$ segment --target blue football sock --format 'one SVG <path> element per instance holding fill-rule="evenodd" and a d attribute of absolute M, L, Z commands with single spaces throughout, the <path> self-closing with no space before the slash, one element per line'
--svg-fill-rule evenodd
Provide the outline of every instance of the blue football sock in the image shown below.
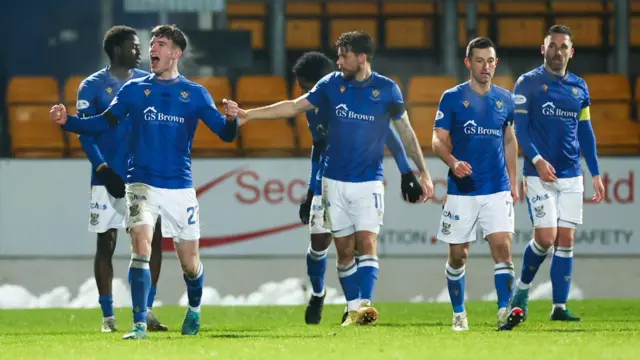
<path fill-rule="evenodd" d="M 360 255 L 358 258 L 357 273 L 359 288 L 359 296 L 361 300 L 372 300 L 376 282 L 378 278 L 379 268 L 379 263 L 377 255 Z"/>
<path fill-rule="evenodd" d="M 521 274 L 518 286 L 523 289 L 528 289 L 534 278 L 539 268 L 544 261 L 548 253 L 548 249 L 545 249 L 536 243 L 534 239 L 532 239 L 525 248 L 522 261 Z"/>
<path fill-rule="evenodd" d="M 156 294 L 157 288 L 156 290 L 156 286 L 152 285 L 151 285 L 147 302 L 147 305 L 148 309 L 152 309 Z"/>
<path fill-rule="evenodd" d="M 185 274 L 182 275 L 184 279 L 187 287 L 187 293 L 189 305 L 190 310 L 196 312 L 200 312 L 201 298 L 202 298 L 204 279 L 204 269 L 202 263 L 200 263 L 198 269 L 197 273 L 193 277 L 189 277 Z"/>
<path fill-rule="evenodd" d="M 464 264 L 461 268 L 457 269 L 452 268 L 447 262 L 445 269 L 445 272 L 447 280 L 447 285 L 451 302 L 453 309 L 454 313 L 461 313 L 465 311 L 464 303 L 465 293 L 465 287 L 466 283 L 465 276 L 465 268 Z"/>
<path fill-rule="evenodd" d="M 494 269 L 494 280 L 497 296 L 498 308 L 506 308 L 509 302 L 512 295 L 512 291 L 514 282 L 514 267 L 513 263 L 509 262 L 510 263 L 499 263 L 495 264 Z"/>
<path fill-rule="evenodd" d="M 552 298 L 554 306 L 566 305 L 568 298 L 571 284 L 571 280 L 573 263 L 573 247 L 557 247 L 553 256 L 550 268 L 550 276 L 552 284 Z"/>
<path fill-rule="evenodd" d="M 360 302 L 359 295 L 359 288 L 357 272 L 358 268 L 354 259 L 349 264 L 343 265 L 337 265 L 337 270 L 339 279 L 347 304 L 348 311 L 358 310 Z"/>
<path fill-rule="evenodd" d="M 327 264 L 327 258 L 328 248 L 322 251 L 315 251 L 309 246 L 306 256 L 307 273 L 309 277 L 312 287 L 314 296 L 322 296 L 324 293 L 324 281 Z"/>
<path fill-rule="evenodd" d="M 151 275 L 149 267 L 149 256 L 136 254 L 132 254 L 130 263 L 128 276 L 132 299 L 133 321 L 134 323 L 146 323 L 147 303 L 148 294 L 151 286 Z"/>
<path fill-rule="evenodd" d="M 104 319 L 105 318 L 114 316 L 113 302 L 113 298 L 112 295 L 102 295 L 100 296 L 99 297 L 99 303 L 101 307 Z"/>

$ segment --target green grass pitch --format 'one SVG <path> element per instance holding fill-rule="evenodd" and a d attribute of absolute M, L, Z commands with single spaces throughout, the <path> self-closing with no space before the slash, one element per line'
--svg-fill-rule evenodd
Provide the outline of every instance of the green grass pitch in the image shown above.
<path fill-rule="evenodd" d="M 123 332 L 131 328 L 131 309 L 116 309 L 119 333 L 100 334 L 101 312 L 96 309 L 0 310 L 0 358 L 5 359 L 233 359 L 297 359 L 450 359 L 497 360 L 534 359 L 586 360 L 599 359 L 640 359 L 640 300 L 591 300 L 569 302 L 572 311 L 585 319 L 580 323 L 561 323 L 549 321 L 550 301 L 531 302 L 529 319 L 512 332 L 496 332 L 496 305 L 492 302 L 471 302 L 467 304 L 470 331 L 463 333 L 451 332 L 451 308 L 449 304 L 417 303 L 375 303 L 381 317 L 375 326 L 343 328 L 338 325 L 343 306 L 325 306 L 322 325 L 306 326 L 303 320 L 304 307 L 203 307 L 201 333 L 193 338 L 180 335 L 180 326 L 186 309 L 170 306 L 157 308 L 153 311 L 171 330 L 166 333 L 151 333 L 148 339 L 140 341 L 126 341 L 121 339 Z"/>

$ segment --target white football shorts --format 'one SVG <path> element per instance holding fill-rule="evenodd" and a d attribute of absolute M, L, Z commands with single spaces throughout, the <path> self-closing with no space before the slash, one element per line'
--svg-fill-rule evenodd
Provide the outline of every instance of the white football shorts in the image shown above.
<path fill-rule="evenodd" d="M 474 196 L 448 195 L 442 214 L 437 239 L 450 244 L 462 244 L 475 241 L 477 225 L 481 228 L 484 238 L 493 233 L 504 232 L 514 233 L 515 226 L 514 221 L 514 211 L 513 200 L 509 191 L 504 191 L 498 193 Z"/>
<path fill-rule="evenodd" d="M 330 230 L 324 227 L 324 211 L 325 211 L 322 198 L 322 195 L 315 195 L 312 200 L 310 212 L 310 216 L 309 225 L 310 234 L 323 234 L 330 233 Z"/>
<path fill-rule="evenodd" d="M 324 227 L 331 230 L 335 237 L 342 237 L 347 236 L 359 231 L 368 231 L 378 234 L 383 223 L 384 207 L 384 186 L 382 181 L 357 182 L 357 183 L 337 181 L 325 177 L 323 180 L 323 199 L 325 211 L 324 223 Z"/>
<path fill-rule="evenodd" d="M 561 227 L 575 228 L 577 225 L 582 224 L 583 212 L 583 196 L 584 190 L 583 177 L 563 178 L 559 179 L 555 182 L 547 182 L 541 181 L 539 177 L 528 176 L 524 178 L 525 192 L 527 203 L 534 228 Z"/>
<path fill-rule="evenodd" d="M 105 186 L 97 185 L 91 187 L 91 198 L 89 220 L 88 231 L 94 233 L 103 233 L 110 229 L 121 229 L 125 228 L 127 205 L 125 198 L 117 199 L 110 195 L 107 191 Z"/>
<path fill-rule="evenodd" d="M 131 228 L 142 225 L 148 225 L 155 226 L 158 216 L 162 216 L 161 228 L 163 237 L 171 237 L 175 241 L 194 241 L 200 239 L 199 211 L 199 204 L 196 197 L 196 193 L 193 188 L 183 189 L 170 189 L 158 188 L 142 183 L 127 184 L 126 193 L 128 212 L 128 227 Z"/>

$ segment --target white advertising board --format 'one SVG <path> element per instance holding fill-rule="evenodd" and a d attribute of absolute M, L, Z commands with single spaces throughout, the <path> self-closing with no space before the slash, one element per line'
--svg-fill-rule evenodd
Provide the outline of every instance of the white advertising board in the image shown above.
<path fill-rule="evenodd" d="M 309 235 L 306 227 L 298 220 L 298 206 L 306 192 L 310 165 L 307 159 L 248 159 L 198 159 L 193 161 L 194 182 L 200 204 L 200 217 L 202 233 L 201 247 L 203 255 L 230 256 L 287 256 L 303 254 L 308 244 Z M 89 213 L 89 162 L 83 159 L 71 160 L 0 160 L 0 257 L 23 256 L 92 256 L 95 251 L 95 235 L 87 232 Z M 601 169 L 606 190 L 605 200 L 600 204 L 589 203 L 593 193 L 590 176 L 586 175 L 585 188 L 584 224 L 577 230 L 575 254 L 640 255 L 640 230 L 639 209 L 635 199 L 635 170 L 640 168 L 640 160 L 635 158 L 602 158 Z M 446 191 L 446 166 L 436 158 L 426 158 L 435 183 L 437 195 L 426 204 L 408 204 L 403 201 L 400 192 L 400 176 L 392 157 L 385 160 L 386 186 L 384 224 L 379 240 L 380 255 L 411 256 L 445 255 L 448 247 L 435 240 L 441 213 L 441 203 Z M 531 237 L 532 229 L 526 204 L 522 198 L 516 205 L 516 233 L 514 239 L 514 253 L 521 253 L 523 246 Z M 116 253 L 125 256 L 130 250 L 128 236 L 121 231 Z M 472 254 L 489 255 L 488 246 L 481 240 L 472 245 Z M 171 251 L 171 243 L 167 240 L 165 250 Z"/>

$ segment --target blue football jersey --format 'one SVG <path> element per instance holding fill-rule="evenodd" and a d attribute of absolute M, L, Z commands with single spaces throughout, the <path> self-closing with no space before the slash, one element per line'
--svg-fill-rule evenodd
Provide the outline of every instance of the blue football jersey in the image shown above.
<path fill-rule="evenodd" d="M 176 189 L 193 187 L 191 167 L 191 152 L 194 134 L 200 120 L 223 140 L 230 142 L 237 136 L 238 121 L 229 121 L 216 109 L 213 99 L 204 87 L 187 79 L 181 75 L 174 79 L 168 80 L 159 79 L 152 74 L 147 76 L 129 81 L 121 88 L 105 113 L 100 115 L 86 118 L 68 117 L 64 129 L 70 131 L 89 134 L 100 133 L 108 129 L 118 122 L 128 122 L 130 127 L 130 157 L 127 183 L 142 183 L 161 188 Z"/>
<path fill-rule="evenodd" d="M 125 121 L 118 126 L 112 128 L 97 136 L 80 136 L 80 141 L 85 152 L 92 165 L 93 170 L 101 164 L 106 162 L 112 169 L 124 179 L 126 179 L 129 154 L 129 129 Z M 84 117 L 96 115 L 105 111 L 122 86 L 129 80 L 149 75 L 149 73 L 138 69 L 133 69 L 129 79 L 121 80 L 111 75 L 108 67 L 91 75 L 83 80 L 78 89 L 76 106 L 78 115 Z M 92 170 L 91 185 L 103 185 L 96 176 Z"/>
<path fill-rule="evenodd" d="M 490 194 L 510 190 L 509 178 L 506 166 L 503 137 L 505 129 L 513 123 L 514 105 L 511 94 L 506 90 L 495 85 L 491 85 L 491 90 L 485 95 L 478 94 L 470 88 L 468 81 L 444 92 L 436 114 L 435 127 L 444 129 L 450 132 L 452 148 L 452 155 L 459 160 L 469 163 L 472 168 L 472 174 L 463 178 L 457 178 L 450 169 L 448 175 L 448 194 L 473 196 Z"/>
<path fill-rule="evenodd" d="M 524 131 L 528 133 L 531 144 L 520 143 L 525 155 L 523 170 L 524 176 L 539 176 L 532 161 L 535 156 L 530 152 L 536 152 L 554 167 L 558 178 L 568 178 L 582 175 L 580 160 L 580 146 L 578 138 L 578 124 L 580 120 L 590 120 L 589 108 L 591 101 L 587 84 L 583 79 L 571 73 L 567 72 L 566 76 L 561 77 L 546 71 L 544 65 L 522 75 L 517 81 L 514 90 L 516 108 L 515 112 L 516 120 L 516 135 Z M 518 117 L 527 117 L 528 129 L 519 128 Z"/>
<path fill-rule="evenodd" d="M 374 72 L 366 81 L 345 80 L 340 72 L 334 72 L 321 79 L 307 95 L 307 100 L 316 107 L 327 111 L 327 144 L 326 155 L 328 160 L 325 166 L 323 176 L 334 180 L 348 182 L 361 182 L 383 180 L 383 169 L 384 147 L 388 136 L 390 119 L 398 120 L 404 112 L 404 102 L 400 90 L 394 81 Z"/>

